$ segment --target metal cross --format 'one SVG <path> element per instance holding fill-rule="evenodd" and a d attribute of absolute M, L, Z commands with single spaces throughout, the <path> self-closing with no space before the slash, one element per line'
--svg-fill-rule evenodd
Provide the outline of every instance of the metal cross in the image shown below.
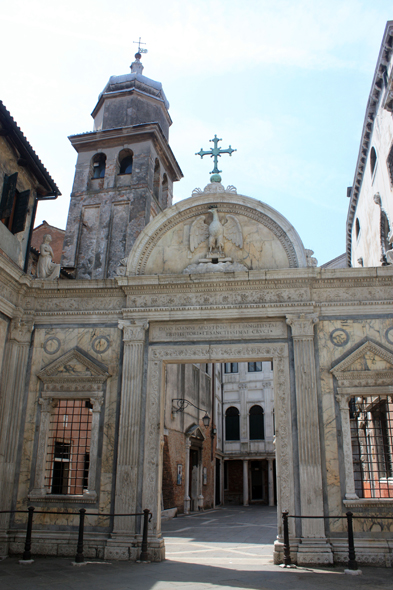
<path fill-rule="evenodd" d="M 147 49 L 143 48 L 141 48 L 141 45 L 145 45 L 146 43 L 141 42 L 141 37 L 139 37 L 139 41 L 132 43 L 138 44 L 138 53 L 142 54 L 143 53 L 147 53 L 148 51 Z"/>
<path fill-rule="evenodd" d="M 231 156 L 234 151 L 238 151 L 236 149 L 232 149 L 230 145 L 228 149 L 223 149 L 217 146 L 219 141 L 223 140 L 218 138 L 216 134 L 213 139 L 208 141 L 213 142 L 214 145 L 215 146 L 208 151 L 205 151 L 201 148 L 200 152 L 199 152 L 194 155 L 199 155 L 202 159 L 204 155 L 209 155 L 214 158 L 214 169 L 210 172 L 213 174 L 218 174 L 222 171 L 218 169 L 218 157 L 220 157 L 222 153 L 227 153 Z"/>

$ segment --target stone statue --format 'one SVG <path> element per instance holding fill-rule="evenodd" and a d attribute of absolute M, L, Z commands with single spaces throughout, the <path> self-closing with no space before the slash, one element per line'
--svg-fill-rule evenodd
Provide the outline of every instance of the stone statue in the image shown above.
<path fill-rule="evenodd" d="M 43 241 L 40 247 L 40 255 L 38 260 L 37 273 L 37 278 L 44 279 L 52 280 L 58 278 L 60 273 L 60 264 L 52 263 L 52 259 L 54 255 L 50 243 L 52 239 L 50 234 L 45 234 L 43 237 Z"/>
<path fill-rule="evenodd" d="M 317 267 L 318 263 L 317 259 L 314 256 L 313 258 L 314 251 L 310 249 L 305 249 L 307 265 L 309 267 Z"/>
<path fill-rule="evenodd" d="M 224 254 L 224 237 L 231 241 L 240 248 L 243 246 L 243 236 L 239 221 L 232 215 L 226 215 L 226 220 L 223 225 L 219 218 L 217 208 L 213 207 L 208 210 L 212 214 L 213 220 L 208 226 L 205 221 L 205 216 L 201 216 L 196 219 L 191 226 L 190 235 L 190 249 L 192 253 L 203 241 L 208 240 L 210 254 L 216 251 L 220 254 Z"/>

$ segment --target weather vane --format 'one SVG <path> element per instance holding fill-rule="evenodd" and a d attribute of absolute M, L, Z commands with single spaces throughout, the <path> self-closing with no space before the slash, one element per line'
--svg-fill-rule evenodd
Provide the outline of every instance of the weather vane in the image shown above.
<path fill-rule="evenodd" d="M 141 54 L 147 53 L 149 51 L 145 48 L 142 48 L 141 45 L 146 45 L 146 43 L 141 42 L 141 37 L 139 37 L 139 40 L 135 42 L 135 41 L 132 43 L 138 44 L 138 53 Z"/>
<path fill-rule="evenodd" d="M 221 182 L 221 177 L 219 173 L 223 171 L 218 169 L 218 157 L 221 157 L 221 154 L 227 153 L 231 156 L 233 152 L 238 150 L 231 148 L 231 144 L 228 149 L 223 149 L 220 147 L 218 147 L 218 142 L 223 140 L 218 138 L 216 134 L 213 139 L 208 141 L 213 142 L 214 146 L 209 151 L 205 151 L 201 148 L 200 152 L 198 152 L 194 155 L 198 155 L 202 158 L 206 155 L 210 155 L 214 160 L 214 167 L 211 173 L 212 175 L 210 179 L 211 182 Z"/>

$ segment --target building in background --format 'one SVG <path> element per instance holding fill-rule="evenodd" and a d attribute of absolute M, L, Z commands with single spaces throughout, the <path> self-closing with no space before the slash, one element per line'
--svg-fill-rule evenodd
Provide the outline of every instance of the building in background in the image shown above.
<path fill-rule="evenodd" d="M 38 200 L 56 199 L 61 193 L 41 161 L 4 105 L 0 100 L 0 229 L 0 248 L 5 255 L 22 270 L 27 271 L 34 223 Z"/>
<path fill-rule="evenodd" d="M 353 184 L 346 192 L 350 199 L 346 226 L 347 256 L 348 267 L 374 267 L 393 264 L 393 232 L 393 79 L 393 21 L 388 21 L 384 33 L 367 104 Z"/>
<path fill-rule="evenodd" d="M 247 505 L 254 502 L 264 503 L 273 506 L 275 502 L 275 471 L 274 416 L 273 363 L 264 362 L 223 363 L 222 388 L 222 413 L 223 431 L 222 450 L 224 463 L 223 494 L 224 504 L 231 503 Z"/>

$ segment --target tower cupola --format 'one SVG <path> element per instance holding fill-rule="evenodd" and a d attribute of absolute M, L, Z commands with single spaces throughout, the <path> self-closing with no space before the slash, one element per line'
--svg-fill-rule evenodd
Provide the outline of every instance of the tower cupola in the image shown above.
<path fill-rule="evenodd" d="M 99 96 L 98 101 L 92 113 L 94 121 L 94 131 L 151 123 L 158 123 L 164 135 L 168 139 L 170 126 L 172 122 L 169 112 L 169 103 L 162 88 L 162 84 L 147 77 L 142 74 L 144 68 L 139 51 L 135 55 L 135 61 L 130 65 L 131 72 L 120 76 L 111 76 L 104 89 Z"/>

